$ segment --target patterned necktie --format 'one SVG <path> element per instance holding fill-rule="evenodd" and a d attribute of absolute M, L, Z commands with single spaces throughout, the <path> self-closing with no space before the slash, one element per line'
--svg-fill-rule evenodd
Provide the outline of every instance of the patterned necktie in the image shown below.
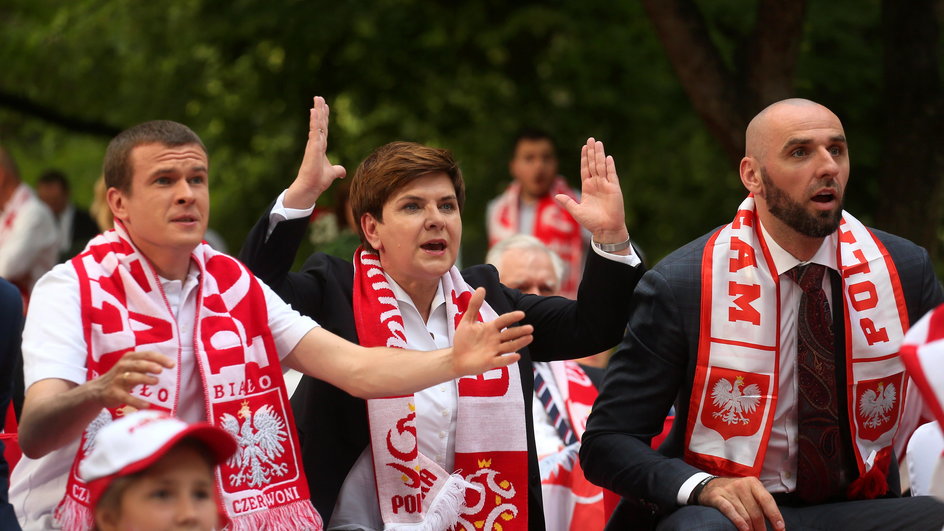
<path fill-rule="evenodd" d="M 799 305 L 797 335 L 798 431 L 797 496 L 809 503 L 817 503 L 842 494 L 844 481 L 842 452 L 838 421 L 838 402 L 835 366 L 835 349 L 831 315 L 827 298 L 822 286 L 826 267 L 819 264 L 808 264 L 791 269 L 788 274 L 803 290 Z"/>
<path fill-rule="evenodd" d="M 546 382 L 536 367 L 534 367 L 534 385 L 535 393 L 543 405 L 552 424 L 566 447 L 577 442 L 576 436 L 569 424 L 558 408 L 554 403 L 551 393 Z"/>

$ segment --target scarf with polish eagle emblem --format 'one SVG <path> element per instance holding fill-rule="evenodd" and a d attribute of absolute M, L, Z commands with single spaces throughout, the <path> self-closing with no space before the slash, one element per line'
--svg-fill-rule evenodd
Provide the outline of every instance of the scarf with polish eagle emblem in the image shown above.
<path fill-rule="evenodd" d="M 258 280 L 241 263 L 201 243 L 191 255 L 191 261 L 200 271 L 193 350 L 203 380 L 207 417 L 211 423 L 226 430 L 240 443 L 235 455 L 216 469 L 216 487 L 223 505 L 221 513 L 230 521 L 227 529 L 246 531 L 267 528 L 322 530 L 322 520 L 309 500 L 308 485 L 300 460 L 300 452 L 276 347 L 269 328 L 265 295 Z M 176 369 L 163 369 L 156 385 L 137 385 L 131 393 L 150 403 L 152 408 L 175 413 L 179 402 L 181 349 L 178 327 L 158 277 L 148 260 L 134 247 L 121 222 L 116 219 L 116 228 L 93 238 L 84 251 L 70 261 L 79 279 L 83 332 L 87 347 L 87 374 L 89 381 L 107 372 L 127 352 L 150 350 L 166 354 L 176 361 Z M 132 409 L 127 406 L 103 409 L 84 432 L 68 479 L 66 494 L 56 510 L 55 517 L 65 530 L 90 530 L 92 522 L 88 485 L 78 477 L 78 462 L 92 450 L 97 430 Z"/>
<path fill-rule="evenodd" d="M 778 397 L 780 354 L 780 282 L 759 225 L 752 194 L 741 203 L 734 221 L 712 234 L 705 247 L 702 262 L 701 324 L 697 363 L 686 430 L 685 461 L 713 474 L 731 476 L 760 476 Z M 845 392 L 854 454 L 861 476 L 850 486 L 849 497 L 857 497 L 859 486 L 881 474 L 874 491 L 887 492 L 884 474 L 896 435 L 902 428 L 906 378 L 898 350 L 909 323 L 898 272 L 882 243 L 860 222 L 844 210 L 838 231 L 837 262 L 842 282 L 843 325 L 846 352 L 836 360 L 848 376 Z"/>
<path fill-rule="evenodd" d="M 567 266 L 559 294 L 572 299 L 576 298 L 583 267 L 583 257 L 585 246 L 581 225 L 553 198 L 558 194 L 564 194 L 576 200 L 578 196 L 567 184 L 563 177 L 558 176 L 548 194 L 537 202 L 535 209 L 533 235 L 561 257 Z M 488 223 L 489 246 L 494 245 L 504 239 L 520 232 L 519 217 L 521 185 L 514 181 L 498 199 Z"/>
<path fill-rule="evenodd" d="M 416 424 L 414 395 L 367 400 L 371 449 L 380 512 L 387 530 L 515 531 L 528 529 L 527 504 L 528 489 L 527 440 L 524 403 L 517 363 L 479 375 L 459 378 L 455 454 L 455 470 L 450 473 L 419 452 Z M 409 348 L 400 311 L 392 289 L 386 278 L 378 255 L 361 247 L 355 252 L 353 305 L 357 335 L 361 345 Z M 450 343 L 473 293 L 454 265 L 441 279 L 445 299 Z M 482 304 L 478 320 L 492 320 L 498 316 L 486 302 Z"/>

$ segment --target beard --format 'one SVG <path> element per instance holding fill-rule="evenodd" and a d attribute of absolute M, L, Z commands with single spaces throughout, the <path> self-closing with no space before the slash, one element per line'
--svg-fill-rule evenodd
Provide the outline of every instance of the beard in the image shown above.
<path fill-rule="evenodd" d="M 765 198 L 769 212 L 788 226 L 797 232 L 808 237 L 821 238 L 828 236 L 837 230 L 841 220 L 842 210 L 842 199 L 836 209 L 812 213 L 806 210 L 801 203 L 794 200 L 782 189 L 773 184 L 765 168 L 761 168 L 761 176 L 765 189 Z"/>

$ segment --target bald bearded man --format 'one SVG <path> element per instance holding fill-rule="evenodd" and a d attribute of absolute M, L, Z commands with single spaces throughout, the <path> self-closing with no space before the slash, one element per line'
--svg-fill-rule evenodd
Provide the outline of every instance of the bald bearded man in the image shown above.
<path fill-rule="evenodd" d="M 676 250 L 642 278 L 634 296 L 634 308 L 625 337 L 612 360 L 582 443 L 581 459 L 587 478 L 624 496 L 609 526 L 610 530 L 638 524 L 639 508 L 661 529 L 800 529 L 940 529 L 944 521 L 944 504 L 927 497 L 901 498 L 893 447 L 901 433 L 910 433 L 903 398 L 907 380 L 897 351 L 905 329 L 944 299 L 926 251 L 904 239 L 867 227 L 842 209 L 850 169 L 847 140 L 840 119 L 826 107 L 808 100 L 790 99 L 770 105 L 753 119 L 746 132 L 746 153 L 740 164 L 740 179 L 749 193 L 730 223 Z M 648 446 L 673 402 L 677 412 L 673 430 L 657 451 Z"/>

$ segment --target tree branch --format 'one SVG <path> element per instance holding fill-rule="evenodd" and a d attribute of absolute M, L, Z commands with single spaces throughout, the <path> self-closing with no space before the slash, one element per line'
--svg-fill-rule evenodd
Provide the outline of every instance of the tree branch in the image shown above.
<path fill-rule="evenodd" d="M 944 152 L 939 148 L 944 135 L 944 98 L 940 76 L 938 47 L 940 31 L 936 10 L 940 8 L 941 0 L 915 0 L 907 3 L 885 0 L 882 4 L 883 41 L 885 45 L 883 102 L 885 130 L 883 170 L 880 179 L 880 189 L 887 192 L 880 195 L 876 221 L 879 227 L 909 239 L 927 248 L 933 261 L 938 255 L 938 232 L 942 216 L 941 202 L 944 197 Z"/>
<path fill-rule="evenodd" d="M 756 22 L 750 39 L 747 44 L 746 84 L 754 108 L 746 109 L 750 114 L 754 114 L 771 103 L 794 96 L 793 87 L 794 74 L 802 32 L 806 4 L 806 0 L 797 0 L 786 2 L 779 0 L 764 0 L 759 3 Z"/>
<path fill-rule="evenodd" d="M 98 121 L 94 121 L 68 115 L 51 107 L 22 96 L 0 89 L 0 107 L 4 107 L 19 113 L 43 120 L 74 132 L 106 137 L 111 138 L 118 134 L 122 129 L 113 125 Z"/>
<path fill-rule="evenodd" d="M 744 152 L 744 131 L 749 120 L 742 106 L 743 99 L 736 79 L 726 68 L 718 50 L 711 40 L 702 14 L 691 0 L 643 0 L 643 4 L 672 65 L 693 106 L 734 166 L 738 164 Z"/>

